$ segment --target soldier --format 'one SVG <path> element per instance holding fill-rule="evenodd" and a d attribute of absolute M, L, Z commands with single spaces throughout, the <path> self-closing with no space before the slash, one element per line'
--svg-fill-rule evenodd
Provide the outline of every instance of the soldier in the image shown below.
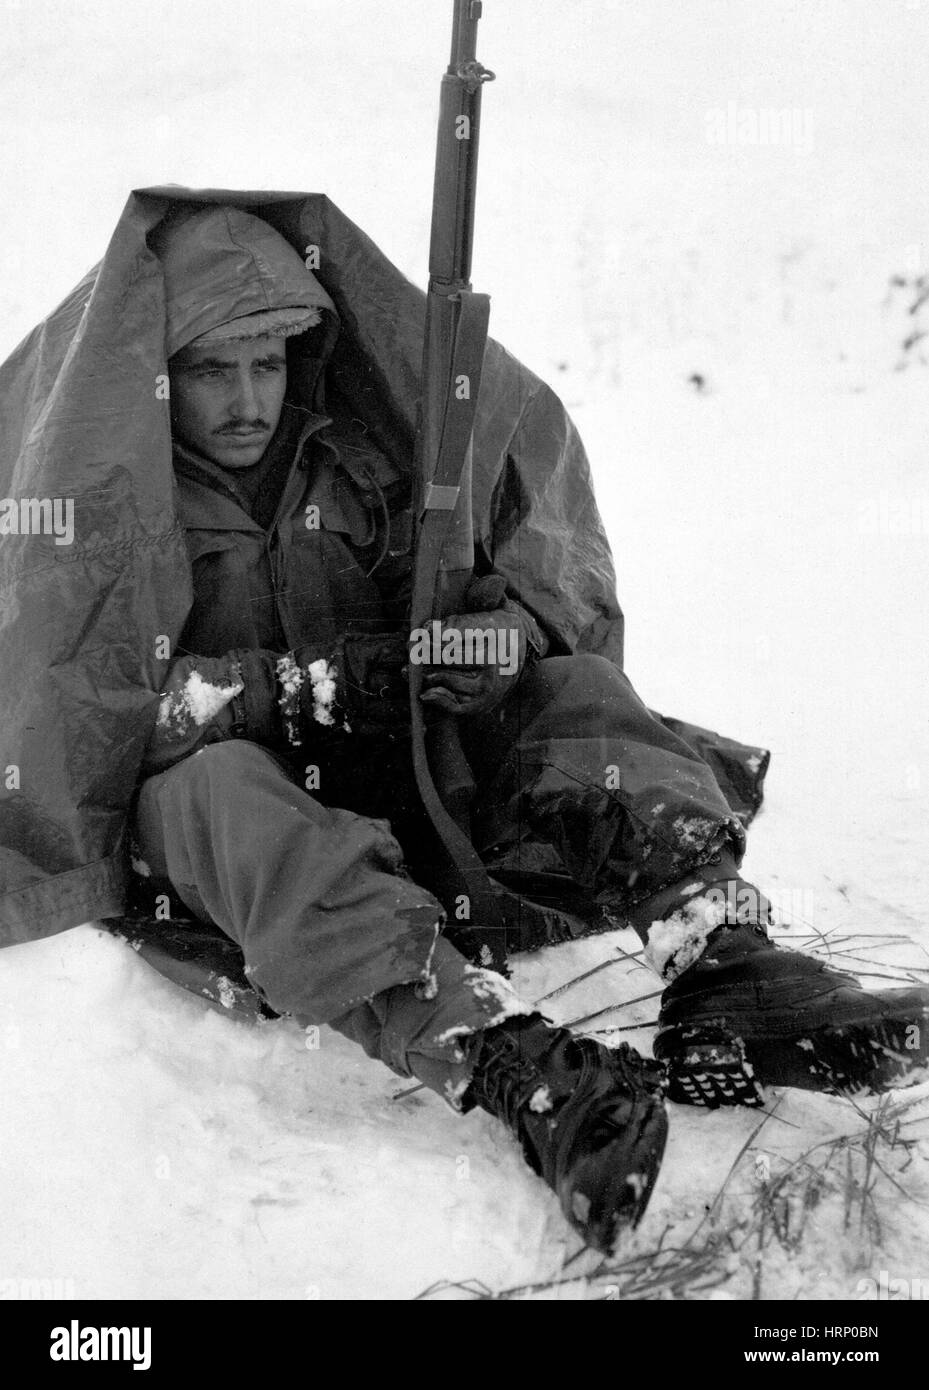
<path fill-rule="evenodd" d="M 586 1243 L 608 1252 L 622 1227 L 639 1220 L 653 1190 L 668 1130 L 664 1097 L 700 1104 L 759 1103 L 762 1084 L 836 1092 L 885 1089 L 926 1064 L 927 989 L 870 992 L 811 957 L 775 947 L 767 937 L 768 903 L 739 873 L 746 833 L 709 764 L 643 705 L 620 668 L 600 655 L 558 652 L 541 622 L 494 564 L 494 528 L 483 537 L 465 611 L 442 621 L 446 632 L 500 636 L 468 668 L 432 660 L 422 701 L 456 717 L 475 777 L 474 837 L 483 857 L 529 872 L 540 865 L 637 928 L 665 987 L 653 1061 L 555 1027 L 519 1000 L 504 976 L 468 961 L 444 934 L 445 912 L 429 886 L 428 834 L 410 770 L 407 685 L 411 523 L 409 469 L 369 440 L 363 422 L 326 412 L 326 368 L 340 329 L 335 303 L 290 244 L 265 221 L 229 206 L 209 206 L 166 219 L 151 242 L 164 270 L 176 496 L 192 567 L 194 599 L 163 689 L 132 818 L 138 861 L 149 882 L 239 943 L 253 988 L 275 1009 L 306 1025 L 328 1023 L 403 1076 L 415 1076 L 462 1112 L 478 1105 L 506 1122 Z M 604 767 L 618 769 L 622 796 L 605 787 Z"/>

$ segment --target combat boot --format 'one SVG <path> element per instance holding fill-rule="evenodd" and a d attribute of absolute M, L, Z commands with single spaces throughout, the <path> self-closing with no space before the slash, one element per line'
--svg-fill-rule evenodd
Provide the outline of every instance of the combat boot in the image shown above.
<path fill-rule="evenodd" d="M 873 991 L 865 989 L 854 976 L 831 968 L 825 961 L 773 944 L 760 925 L 720 926 L 708 936 L 703 953 L 674 979 L 662 996 L 654 1053 L 667 1065 L 669 1099 L 712 1108 L 725 1105 L 762 1105 L 761 1086 L 786 1086 L 840 1095 L 873 1094 L 925 1079 L 929 1053 L 929 989 L 920 985 Z"/>
<path fill-rule="evenodd" d="M 639 1223 L 651 1196 L 667 1138 L 662 1069 L 625 1045 L 611 1050 L 588 1038 L 574 1035 L 535 1016 L 511 1019 L 479 1035 L 469 1099 L 505 1122 L 516 1137 L 530 1166 L 556 1192 L 567 1220 L 587 1244 L 609 1255 L 621 1230 Z"/>

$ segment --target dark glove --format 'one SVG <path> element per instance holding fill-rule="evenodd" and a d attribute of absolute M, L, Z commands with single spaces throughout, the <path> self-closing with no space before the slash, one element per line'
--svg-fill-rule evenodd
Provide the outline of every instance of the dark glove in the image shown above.
<path fill-rule="evenodd" d="M 144 776 L 161 772 L 213 742 L 241 736 L 264 744 L 280 741 L 279 693 L 275 669 L 277 657 L 260 649 L 233 651 L 216 658 L 188 655 L 177 659 L 170 668 L 161 695 L 156 721 L 141 766 Z"/>
<path fill-rule="evenodd" d="M 288 730 L 296 726 L 307 739 L 324 727 L 362 736 L 401 732 L 409 730 L 409 690 L 405 675 L 410 653 L 406 636 L 395 633 L 345 635 L 328 647 L 311 644 L 296 650 L 278 664 L 284 690 L 290 688 L 291 698 L 282 705 Z"/>
<path fill-rule="evenodd" d="M 505 582 L 501 575 L 489 575 L 472 581 L 464 595 L 470 611 L 442 618 L 441 654 L 432 650 L 423 681 L 422 701 L 449 713 L 468 717 L 484 713 L 498 705 L 514 688 L 530 654 L 541 655 L 544 641 L 531 615 L 505 596 Z M 410 659 L 417 659 L 415 642 Z"/>

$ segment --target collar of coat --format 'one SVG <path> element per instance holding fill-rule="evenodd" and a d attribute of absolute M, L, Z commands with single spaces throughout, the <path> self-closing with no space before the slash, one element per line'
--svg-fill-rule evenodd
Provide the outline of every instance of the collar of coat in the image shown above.
<path fill-rule="evenodd" d="M 303 462 L 305 444 L 312 435 L 332 423 L 331 418 L 285 402 L 277 429 L 262 458 L 255 466 L 263 474 L 273 471 L 273 463 L 283 455 L 289 455 L 294 468 Z M 228 497 L 244 512 L 249 513 L 250 505 L 246 491 L 237 485 L 235 471 L 224 468 L 176 438 L 172 442 L 174 468 L 178 475 Z"/>
<path fill-rule="evenodd" d="M 317 475 L 310 500 L 316 503 L 324 516 L 338 517 L 337 528 L 347 531 L 356 547 L 370 550 L 367 572 L 372 573 L 385 557 L 394 529 L 409 541 L 409 528 L 391 520 L 410 507 L 409 478 L 378 449 L 367 442 L 362 426 L 353 434 L 350 428 L 333 430 L 333 418 L 290 403 L 285 403 L 277 430 L 257 468 L 268 474 L 274 472 L 274 462 L 289 457 L 290 465 L 278 503 L 278 514 L 286 517 L 289 499 L 294 506 L 294 474 L 308 468 L 307 442 L 316 434 L 331 451 L 331 467 Z M 179 479 L 186 483 L 180 493 L 180 518 L 185 528 L 244 531 L 266 534 L 266 529 L 252 516 L 250 499 L 236 480 L 235 472 L 220 466 L 176 439 L 173 444 L 174 467 Z M 300 502 L 308 500 L 304 488 L 300 489 Z"/>

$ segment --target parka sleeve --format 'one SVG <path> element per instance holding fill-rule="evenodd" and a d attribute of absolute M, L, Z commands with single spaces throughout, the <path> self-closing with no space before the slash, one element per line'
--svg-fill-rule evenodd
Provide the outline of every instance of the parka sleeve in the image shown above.
<path fill-rule="evenodd" d="M 184 655 L 171 664 L 160 697 L 156 721 L 148 743 L 142 767 L 145 777 L 165 770 L 212 743 L 240 736 L 273 747 L 282 740 L 281 690 L 277 674 L 279 658 L 268 650 L 233 650 L 219 657 Z"/>

